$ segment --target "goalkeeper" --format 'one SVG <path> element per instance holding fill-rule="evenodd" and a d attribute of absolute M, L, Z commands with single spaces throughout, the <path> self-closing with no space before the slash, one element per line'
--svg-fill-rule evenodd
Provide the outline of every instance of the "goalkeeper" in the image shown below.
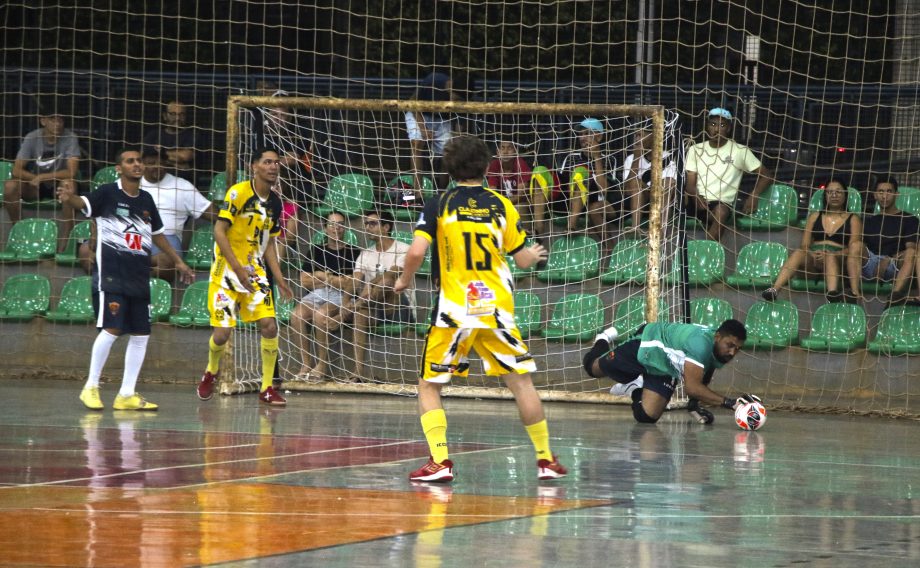
<path fill-rule="evenodd" d="M 700 402 L 732 409 L 741 401 L 760 400 L 752 395 L 744 395 L 738 398 L 724 397 L 708 387 L 714 371 L 731 361 L 741 348 L 746 338 L 746 329 L 740 321 L 730 319 L 723 322 L 717 330 L 693 324 L 650 322 L 639 329 L 639 336 L 613 347 L 618 334 L 617 330 L 611 327 L 597 335 L 593 348 L 583 358 L 584 367 L 590 376 L 597 378 L 606 376 L 617 382 L 611 389 L 612 395 L 631 396 L 634 418 L 641 423 L 655 423 L 663 413 L 679 381 L 683 379 L 685 391 L 690 398 L 688 410 L 695 419 L 704 424 L 711 424 L 715 418 L 710 411 L 700 406 Z"/>

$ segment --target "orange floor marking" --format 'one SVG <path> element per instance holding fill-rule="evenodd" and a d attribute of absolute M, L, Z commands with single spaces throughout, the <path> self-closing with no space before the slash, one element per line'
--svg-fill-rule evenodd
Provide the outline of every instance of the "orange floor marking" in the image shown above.
<path fill-rule="evenodd" d="M 58 505 L 28 505 L 20 499 L 6 500 L 0 514 L 0 556 L 6 565 L 35 564 L 54 566 L 90 565 L 102 567 L 143 566 L 190 566 L 243 560 L 452 527 L 524 517 L 538 516 L 560 511 L 611 504 L 606 500 L 568 500 L 556 497 L 511 497 L 452 494 L 450 487 L 438 487 L 430 491 L 382 491 L 339 488 L 323 488 L 254 483 L 207 486 L 200 489 L 163 490 L 112 499 L 112 492 L 98 493 L 83 487 L 84 503 L 75 503 L 75 488 L 69 488 L 65 499 L 48 499 Z"/>

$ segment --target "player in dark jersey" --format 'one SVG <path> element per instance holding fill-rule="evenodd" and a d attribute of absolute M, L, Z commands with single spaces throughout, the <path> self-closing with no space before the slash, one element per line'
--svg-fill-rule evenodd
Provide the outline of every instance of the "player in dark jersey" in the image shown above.
<path fill-rule="evenodd" d="M 150 194 L 139 188 L 144 169 L 139 150 L 122 150 L 116 157 L 116 168 L 121 178 L 114 183 L 102 185 L 87 196 L 76 196 L 73 185 L 60 184 L 57 191 L 59 201 L 82 211 L 86 216 L 95 218 L 97 230 L 95 261 L 99 273 L 97 327 L 101 329 L 93 346 L 88 380 L 79 398 L 89 410 L 100 410 L 104 408 L 99 392 L 100 376 L 112 346 L 118 337 L 124 333 L 129 334 L 122 385 L 113 405 L 115 410 L 157 410 L 157 405 L 145 399 L 134 389 L 144 360 L 151 327 L 150 316 L 150 252 L 153 244 L 175 261 L 184 282 L 191 283 L 195 275 L 167 241 L 155 202 Z"/>

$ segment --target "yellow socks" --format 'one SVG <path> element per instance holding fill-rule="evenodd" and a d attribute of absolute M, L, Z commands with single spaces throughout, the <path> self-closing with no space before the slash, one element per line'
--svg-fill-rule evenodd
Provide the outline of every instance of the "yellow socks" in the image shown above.
<path fill-rule="evenodd" d="M 273 376 L 278 354 L 278 337 L 270 338 L 261 337 L 261 341 L 262 379 L 261 390 L 263 391 L 272 385 Z"/>
<path fill-rule="evenodd" d="M 216 374 L 219 370 L 221 358 L 226 348 L 226 343 L 223 345 L 218 345 L 214 343 L 213 336 L 209 340 L 209 348 L 207 369 L 206 370 L 212 374 Z"/>
<path fill-rule="evenodd" d="M 544 459 L 552 461 L 553 457 L 550 448 L 548 426 L 545 419 L 537 423 L 530 425 L 525 425 L 525 428 L 535 448 L 537 460 Z"/>
<path fill-rule="evenodd" d="M 448 451 L 446 438 L 447 424 L 446 414 L 443 409 L 436 409 L 427 412 L 421 416 L 420 420 L 430 451 L 433 461 L 437 463 L 441 463 L 448 458 Z"/>

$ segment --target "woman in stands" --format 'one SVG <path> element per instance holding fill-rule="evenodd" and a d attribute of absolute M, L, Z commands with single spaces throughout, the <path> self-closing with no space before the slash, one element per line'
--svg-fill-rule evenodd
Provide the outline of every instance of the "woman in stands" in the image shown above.
<path fill-rule="evenodd" d="M 862 234 L 862 222 L 859 215 L 847 211 L 847 186 L 837 178 L 833 178 L 825 184 L 823 209 L 809 214 L 800 247 L 791 254 L 781 269 L 773 285 L 762 293 L 763 298 L 769 301 L 775 301 L 778 293 L 799 270 L 803 271 L 807 279 L 815 274 L 823 274 L 826 285 L 826 296 L 829 302 L 854 301 L 859 298 L 859 275 L 849 274 L 851 294 L 844 297 L 842 275 L 843 260 L 850 254 L 860 254 L 859 248 Z"/>

